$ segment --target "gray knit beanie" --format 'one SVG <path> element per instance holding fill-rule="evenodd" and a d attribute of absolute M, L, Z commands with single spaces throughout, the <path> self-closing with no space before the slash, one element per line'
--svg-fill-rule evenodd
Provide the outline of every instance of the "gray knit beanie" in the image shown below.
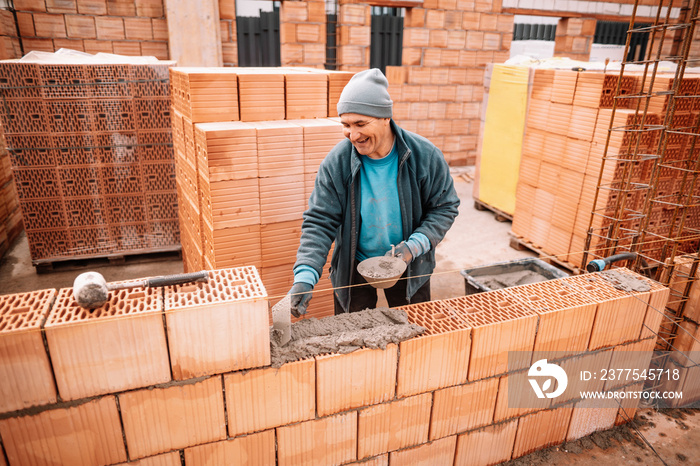
<path fill-rule="evenodd" d="M 337 106 L 337 112 L 339 116 L 345 113 L 356 113 L 362 115 L 380 118 L 392 118 L 392 101 L 388 92 L 388 80 L 379 69 L 374 68 L 356 73 L 347 84 L 341 94 Z"/>

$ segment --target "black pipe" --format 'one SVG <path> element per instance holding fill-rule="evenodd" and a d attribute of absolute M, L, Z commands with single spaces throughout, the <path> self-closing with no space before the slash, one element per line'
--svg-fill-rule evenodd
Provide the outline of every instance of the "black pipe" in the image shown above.
<path fill-rule="evenodd" d="M 612 263 L 623 260 L 633 260 L 637 258 L 639 254 L 632 252 L 624 252 L 602 259 L 591 260 L 586 267 L 587 272 L 598 272 L 604 270 Z"/>

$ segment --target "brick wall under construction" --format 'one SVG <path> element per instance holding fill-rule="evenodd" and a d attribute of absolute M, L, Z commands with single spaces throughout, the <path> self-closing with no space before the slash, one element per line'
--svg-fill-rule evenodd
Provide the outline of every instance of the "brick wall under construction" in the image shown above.
<path fill-rule="evenodd" d="M 633 233 L 639 229 L 647 200 L 654 159 L 660 154 L 659 141 L 670 96 L 667 91 L 673 86 L 673 75 L 657 74 L 653 90 L 657 95 L 650 99 L 642 128 L 639 111 L 624 106 L 634 104 L 634 99 L 619 99 L 613 116 L 613 95 L 620 79 L 620 95 L 640 94 L 638 77 L 631 72 L 620 78 L 617 73 L 536 69 L 532 80 L 516 196 L 516 206 L 513 218 L 513 234 L 552 257 L 569 264 L 573 268 L 582 267 L 583 253 L 587 249 L 605 257 L 604 239 L 594 236 L 588 248 L 586 242 L 589 226 L 598 233 L 612 221 L 604 215 L 612 215 L 620 195 L 626 196 L 625 205 L 629 215 L 624 226 L 627 232 Z M 690 148 L 691 134 L 682 134 L 697 126 L 700 110 L 697 99 L 699 78 L 695 75 L 686 74 L 682 81 L 680 95 L 676 97 L 675 114 L 667 129 L 679 132 L 669 136 L 661 161 L 668 164 L 698 157 Z M 656 189 L 659 197 L 673 199 L 682 185 L 682 171 L 668 169 L 661 171 Z M 672 219 L 673 211 L 656 202 L 651 210 L 648 225 L 649 232 L 660 232 Z M 700 206 L 690 206 L 685 219 L 687 227 L 698 227 L 700 220 Z M 650 242 L 641 246 L 640 252 L 651 258 L 660 258 L 661 243 Z M 618 239 L 619 247 L 631 244 L 631 234 Z M 607 142 L 605 171 L 600 174 Z M 630 183 L 637 188 L 623 188 L 623 183 Z M 596 201 L 596 189 L 599 185 L 599 176 L 601 188 Z M 700 186 L 695 185 L 695 195 L 700 194 Z M 597 215 L 592 218 L 594 204 Z"/>
<path fill-rule="evenodd" d="M 561 355 L 558 364 L 572 374 L 589 367 L 608 368 L 624 359 L 628 367 L 646 369 L 669 290 L 623 268 L 616 272 L 649 284 L 648 291 L 621 291 L 596 273 L 404 307 L 410 321 L 427 329 L 423 335 L 378 349 L 361 349 L 345 354 L 325 354 L 270 368 L 267 293 L 254 266 L 210 271 L 210 282 L 164 288 L 163 292 L 140 288 L 118 291 L 106 305 L 90 312 L 75 305 L 69 289 L 50 289 L 0 297 L 0 373 L 7 382 L 0 386 L 0 439 L 9 465 L 62 463 L 76 466 L 126 464 L 181 465 L 226 464 L 346 464 L 361 460 L 362 464 L 495 464 L 626 422 L 634 416 L 639 398 L 601 405 L 579 399 L 579 390 L 636 391 L 640 382 L 571 380 L 561 398 L 540 400 L 535 406 L 519 406 L 507 386 L 525 383 L 531 358 Z M 688 370 L 682 370 L 675 389 L 684 389 L 684 404 L 700 398 L 697 384 L 687 383 Z M 509 362 L 509 352 L 525 355 Z"/>
<path fill-rule="evenodd" d="M 172 62 L 144 64 L 52 64 L 11 61 L 0 62 L 0 90 L 3 100 L 0 117 L 29 246 L 33 265 L 69 260 L 179 249 L 179 233 L 171 132 L 168 69 Z"/>
<path fill-rule="evenodd" d="M 282 298 L 292 286 L 294 264 L 301 234 L 302 216 L 313 188 L 317 170 L 324 157 L 343 137 L 336 111 L 336 104 L 342 89 L 353 73 L 294 68 L 198 68 L 177 67 L 170 69 L 173 100 L 173 134 L 176 160 L 181 234 L 185 271 L 193 271 L 253 264 L 258 268 L 270 296 Z M 333 300 L 327 262 L 310 304 L 309 313 L 316 317 L 333 314 Z"/>

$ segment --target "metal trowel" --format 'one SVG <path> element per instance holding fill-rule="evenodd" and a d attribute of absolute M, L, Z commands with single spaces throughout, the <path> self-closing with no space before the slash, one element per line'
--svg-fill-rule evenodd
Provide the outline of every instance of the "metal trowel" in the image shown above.
<path fill-rule="evenodd" d="M 280 345 L 283 346 L 287 344 L 291 339 L 291 299 L 290 295 L 286 295 L 285 297 L 272 307 L 272 311 L 273 329 L 280 331 Z"/>

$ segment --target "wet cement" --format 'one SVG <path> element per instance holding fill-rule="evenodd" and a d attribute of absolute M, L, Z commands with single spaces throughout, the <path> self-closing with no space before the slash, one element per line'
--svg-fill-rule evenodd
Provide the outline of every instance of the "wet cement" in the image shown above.
<path fill-rule="evenodd" d="M 279 345 L 281 333 L 272 327 L 271 332 L 271 363 L 273 367 L 279 367 L 286 363 L 309 358 L 317 355 L 337 353 L 345 354 L 362 348 L 383 349 L 390 343 L 396 343 L 424 333 L 426 329 L 415 324 L 409 323 L 406 312 L 402 310 L 386 308 L 378 308 L 317 319 L 313 318 L 301 320 L 291 326 L 292 340 L 284 346 Z"/>
<path fill-rule="evenodd" d="M 532 270 L 520 270 L 522 271 L 517 271 L 493 275 L 487 275 L 471 277 L 479 284 L 491 290 L 501 289 L 516 286 L 535 283 L 548 280 L 548 278 Z"/>
<path fill-rule="evenodd" d="M 632 292 L 646 292 L 651 290 L 651 286 L 647 281 L 621 273 L 615 270 L 608 270 L 600 272 L 600 276 L 607 280 L 615 288 L 623 291 Z"/>

